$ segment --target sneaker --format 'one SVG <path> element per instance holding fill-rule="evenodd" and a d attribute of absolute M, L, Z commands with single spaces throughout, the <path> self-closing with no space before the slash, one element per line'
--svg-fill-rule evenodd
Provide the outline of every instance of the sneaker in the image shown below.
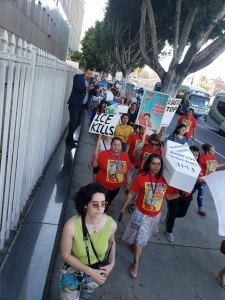
<path fill-rule="evenodd" d="M 166 236 L 167 238 L 170 242 L 174 242 L 174 238 L 173 233 L 166 232 Z"/>

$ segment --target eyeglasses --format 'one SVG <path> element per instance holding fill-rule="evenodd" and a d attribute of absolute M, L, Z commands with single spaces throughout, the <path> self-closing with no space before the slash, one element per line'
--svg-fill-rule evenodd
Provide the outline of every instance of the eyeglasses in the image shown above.
<path fill-rule="evenodd" d="M 160 144 L 156 143 L 152 143 L 154 142 L 150 143 L 152 146 L 158 146 Z"/>
<path fill-rule="evenodd" d="M 98 209 L 100 207 L 104 208 L 107 207 L 108 203 L 109 202 L 105 201 L 100 203 L 98 202 L 90 202 L 90 203 L 94 208 Z"/>

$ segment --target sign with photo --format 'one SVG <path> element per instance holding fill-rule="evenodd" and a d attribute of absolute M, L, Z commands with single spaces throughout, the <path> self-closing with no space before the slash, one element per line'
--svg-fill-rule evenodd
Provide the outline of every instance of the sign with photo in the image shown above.
<path fill-rule="evenodd" d="M 167 94 L 162 93 L 154 91 L 145 90 L 141 104 L 137 118 L 135 123 L 142 126 L 149 128 L 158 132 L 160 129 L 160 127 L 163 116 L 169 97 L 169 95 Z"/>

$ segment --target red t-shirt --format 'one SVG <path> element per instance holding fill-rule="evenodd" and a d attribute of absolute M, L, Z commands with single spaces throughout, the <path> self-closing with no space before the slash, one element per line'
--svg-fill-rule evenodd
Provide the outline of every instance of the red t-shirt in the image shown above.
<path fill-rule="evenodd" d="M 204 176 L 209 175 L 209 174 L 218 170 L 218 164 L 217 160 L 215 156 L 211 156 L 206 154 L 201 154 L 203 155 L 200 155 L 199 163 L 202 169 L 202 175 Z"/>
<path fill-rule="evenodd" d="M 118 188 L 123 184 L 125 177 L 126 172 L 131 169 L 131 164 L 128 156 L 125 152 L 121 151 L 119 156 L 114 154 L 114 158 L 111 151 L 112 150 L 106 150 L 101 152 L 98 156 L 97 163 L 99 170 L 96 177 L 96 181 L 103 184 L 107 190 L 113 190 Z"/>
<path fill-rule="evenodd" d="M 184 115 L 180 117 L 178 121 L 178 124 L 185 124 L 186 126 L 186 134 L 189 139 L 192 133 L 193 128 L 196 128 L 197 127 L 197 123 L 196 119 L 192 116 L 190 118 L 186 115 Z"/>
<path fill-rule="evenodd" d="M 154 150 L 150 148 L 149 144 L 147 144 L 144 146 L 137 164 L 138 165 L 138 169 L 140 172 L 143 168 L 144 164 L 149 156 L 151 155 L 149 154 L 160 154 L 158 155 L 162 156 L 162 149 L 158 147 L 154 147 L 156 148 Z"/>
<path fill-rule="evenodd" d="M 162 210 L 162 206 L 164 199 L 164 195 L 166 194 L 170 194 L 172 191 L 172 189 L 166 182 L 162 175 L 158 180 L 154 177 L 152 177 L 152 183 L 151 185 L 150 175 L 148 172 L 145 176 L 145 173 L 139 173 L 136 177 L 131 187 L 131 190 L 139 194 L 135 202 L 135 204 L 139 211 L 146 215 L 151 216 L 155 216 L 159 214 Z M 154 191 L 154 196 L 152 191 L 152 190 Z"/>
<path fill-rule="evenodd" d="M 126 144 L 130 146 L 128 153 L 129 158 L 132 164 L 136 165 L 136 158 L 138 147 L 140 144 L 142 140 L 142 138 L 140 134 L 138 133 L 131 135 L 128 140 Z M 150 136 L 146 135 L 145 141 L 147 141 L 149 137 Z"/>

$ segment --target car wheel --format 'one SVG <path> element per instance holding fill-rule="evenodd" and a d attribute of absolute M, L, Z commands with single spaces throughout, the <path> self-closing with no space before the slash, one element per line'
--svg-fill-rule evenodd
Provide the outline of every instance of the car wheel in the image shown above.
<path fill-rule="evenodd" d="M 219 134 L 223 136 L 224 136 L 224 131 L 221 129 L 219 129 Z"/>

